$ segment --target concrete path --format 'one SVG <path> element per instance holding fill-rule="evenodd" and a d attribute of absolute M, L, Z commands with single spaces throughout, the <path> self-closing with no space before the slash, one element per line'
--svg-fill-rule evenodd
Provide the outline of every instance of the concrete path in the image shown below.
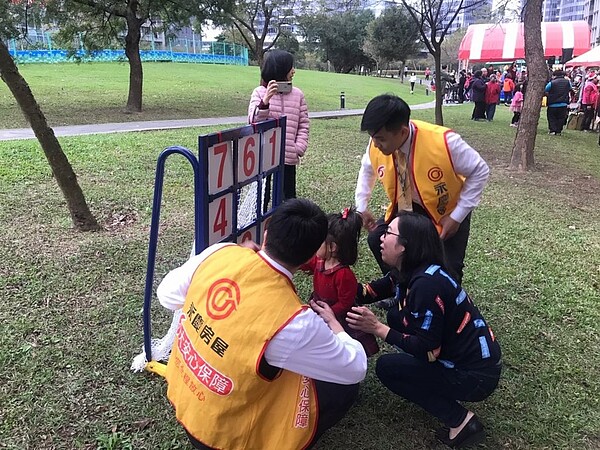
<path fill-rule="evenodd" d="M 110 123 L 66 126 L 61 126 L 53 127 L 54 132 L 57 137 L 66 136 L 115 133 L 137 131 L 161 130 L 194 127 L 225 125 L 245 124 L 247 120 L 247 116 L 240 116 L 236 117 L 230 117 L 195 119 L 167 120 L 136 122 Z M 21 129 L 8 129 L 0 130 L 0 141 L 4 141 L 20 139 L 33 139 L 36 137 L 30 127 Z M 362 115 L 365 109 L 343 109 L 345 110 L 315 112 L 309 113 L 309 118 L 331 118 Z M 424 104 L 412 105 L 410 109 L 414 110 L 434 108 L 436 102 L 432 102 Z"/>

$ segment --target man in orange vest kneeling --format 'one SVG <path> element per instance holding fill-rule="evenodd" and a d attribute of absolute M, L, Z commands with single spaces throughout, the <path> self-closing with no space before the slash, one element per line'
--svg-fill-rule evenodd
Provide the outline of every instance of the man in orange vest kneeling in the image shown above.
<path fill-rule="evenodd" d="M 380 238 L 400 210 L 410 210 L 427 216 L 433 221 L 443 242 L 448 267 L 460 284 L 462 280 L 464 261 L 470 228 L 471 211 L 478 205 L 489 176 L 489 169 L 483 158 L 456 133 L 447 128 L 416 120 L 410 120 L 410 108 L 402 98 L 387 94 L 373 98 L 366 107 L 361 124 L 361 131 L 366 131 L 371 137 L 361 164 L 355 194 L 356 209 L 363 214 L 363 225 L 369 230 L 368 243 L 383 273 L 389 272 L 390 268 L 381 259 Z M 367 207 L 377 178 L 381 181 L 389 201 L 385 215 L 377 221 Z"/>
<path fill-rule="evenodd" d="M 173 310 L 182 309 L 179 327 L 167 367 L 168 397 L 194 448 L 233 450 L 306 449 L 314 445 L 322 433 L 342 419 L 357 398 L 359 382 L 364 379 L 367 368 L 366 356 L 361 344 L 346 333 L 326 303 L 302 305 L 292 280 L 294 272 L 312 257 L 327 236 L 327 217 L 316 204 L 304 199 L 292 199 L 278 207 L 269 221 L 260 251 L 254 243 L 239 245 L 228 243 L 213 245 L 168 274 L 158 287 L 157 295 L 162 305 Z"/>

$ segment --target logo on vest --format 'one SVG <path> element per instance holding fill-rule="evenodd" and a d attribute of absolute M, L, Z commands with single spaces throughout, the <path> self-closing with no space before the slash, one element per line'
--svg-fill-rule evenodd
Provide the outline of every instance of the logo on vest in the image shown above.
<path fill-rule="evenodd" d="M 437 182 L 441 180 L 443 177 L 443 171 L 438 167 L 433 167 L 428 171 L 427 175 L 429 179 L 433 182 Z"/>
<path fill-rule="evenodd" d="M 207 313 L 213 320 L 221 320 L 227 318 L 235 310 L 240 301 L 240 290 L 238 285 L 230 279 L 222 278 L 213 283 L 208 290 L 206 307 L 207 309 Z"/>
<path fill-rule="evenodd" d="M 385 166 L 383 165 L 381 165 L 377 168 L 377 172 L 378 176 L 380 179 L 384 177 L 385 171 Z"/>

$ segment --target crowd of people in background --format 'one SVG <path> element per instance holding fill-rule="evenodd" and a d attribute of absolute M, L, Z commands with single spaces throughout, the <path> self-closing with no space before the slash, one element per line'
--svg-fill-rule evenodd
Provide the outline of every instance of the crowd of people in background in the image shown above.
<path fill-rule="evenodd" d="M 598 130 L 600 107 L 600 97 L 598 89 L 598 84 L 600 80 L 600 72 L 593 70 L 588 70 L 578 67 L 565 74 L 561 74 L 570 81 L 571 88 L 569 92 L 570 98 L 569 108 L 575 113 L 582 117 L 580 129 L 585 132 Z"/>
<path fill-rule="evenodd" d="M 499 68 L 490 65 L 474 71 L 461 70 L 458 74 L 448 71 L 443 66 L 444 93 L 445 101 L 459 103 L 470 102 L 474 104 L 471 119 L 475 121 L 493 121 L 497 105 L 507 106 L 513 114 L 510 125 L 517 128 L 520 119 L 528 82 L 527 72 L 525 68 L 518 69 L 515 63 Z M 570 129 L 588 132 L 598 131 L 600 122 L 600 96 L 598 90 L 600 71 L 578 67 L 567 70 L 549 70 L 544 99 L 541 106 L 546 106 L 549 135 L 560 135 L 565 126 Z"/>
<path fill-rule="evenodd" d="M 491 65 L 477 70 L 473 73 L 463 70 L 459 73 L 458 91 L 464 91 L 464 99 L 460 98 L 458 102 L 471 101 L 475 104 L 471 119 L 477 121 L 493 121 L 497 105 L 503 105 L 510 108 L 513 115 L 510 126 L 518 126 L 523 104 L 524 95 L 527 85 L 527 73 L 525 69 L 517 70 L 516 64 L 507 65 L 502 69 L 498 69 Z"/>

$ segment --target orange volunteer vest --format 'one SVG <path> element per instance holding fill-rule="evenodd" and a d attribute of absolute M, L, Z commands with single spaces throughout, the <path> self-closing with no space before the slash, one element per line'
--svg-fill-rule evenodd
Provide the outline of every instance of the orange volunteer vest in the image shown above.
<path fill-rule="evenodd" d="M 300 449 L 306 447 L 314 435 L 318 418 L 316 392 L 313 380 L 286 370 L 275 369 L 277 375 L 269 380 L 259 373 L 259 366 L 269 340 L 295 316 L 304 309 L 289 278 L 272 266 L 259 254 L 249 249 L 233 245 L 218 250 L 201 263 L 193 276 L 187 295 L 176 338 L 167 367 L 168 397 L 175 409 L 177 418 L 191 435 L 207 446 L 227 450 Z"/>
<path fill-rule="evenodd" d="M 411 180 L 419 197 L 421 204 L 437 226 L 441 218 L 452 211 L 456 206 L 464 181 L 464 177 L 457 175 L 454 169 L 446 139 L 447 133 L 452 131 L 447 128 L 416 120 L 411 122 L 414 127 L 414 132 L 410 157 L 410 168 Z M 398 197 L 404 194 L 398 187 L 398 175 L 394 155 L 385 155 L 371 142 L 369 153 L 371 164 L 379 178 L 390 201 L 386 211 L 385 219 L 388 223 L 397 211 Z"/>

